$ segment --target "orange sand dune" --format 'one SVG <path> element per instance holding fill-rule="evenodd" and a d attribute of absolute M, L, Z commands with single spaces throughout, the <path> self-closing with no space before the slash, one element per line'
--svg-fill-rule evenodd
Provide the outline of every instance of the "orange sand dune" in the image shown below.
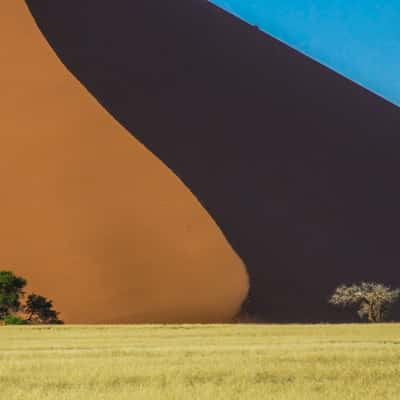
<path fill-rule="evenodd" d="M 31 290 L 52 298 L 64 321 L 73 323 L 128 322 L 159 322 L 224 321 L 230 319 L 239 308 L 247 292 L 248 282 L 245 268 L 212 220 L 194 197 L 174 174 L 115 121 L 70 74 L 57 58 L 41 34 L 22 0 L 10 0 L 1 5 L 0 22 L 0 268 L 13 270 L 29 279 Z"/>

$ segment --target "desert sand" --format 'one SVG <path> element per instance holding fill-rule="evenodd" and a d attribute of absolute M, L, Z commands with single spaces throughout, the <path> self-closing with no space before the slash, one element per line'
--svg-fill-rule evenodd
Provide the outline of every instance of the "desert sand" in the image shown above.
<path fill-rule="evenodd" d="M 61 63 L 42 35 L 22 0 L 5 1 L 0 15 L 0 178 L 1 185 L 0 206 L 0 268 L 14 271 L 29 280 L 29 290 L 51 298 L 67 323 L 191 322 L 227 321 L 237 312 L 247 293 L 248 283 L 246 269 L 217 226 L 190 191 L 169 169 L 110 116 Z"/>

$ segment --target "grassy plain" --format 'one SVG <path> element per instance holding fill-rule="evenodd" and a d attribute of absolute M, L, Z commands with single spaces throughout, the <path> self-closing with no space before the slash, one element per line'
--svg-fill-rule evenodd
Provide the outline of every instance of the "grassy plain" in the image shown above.
<path fill-rule="evenodd" d="M 0 327 L 0 398 L 10 400 L 129 400 L 191 400 L 220 400 L 249 399 L 294 400 L 400 399 L 400 324 L 379 325 L 199 325 L 155 326 L 75 326 L 53 327 Z"/>

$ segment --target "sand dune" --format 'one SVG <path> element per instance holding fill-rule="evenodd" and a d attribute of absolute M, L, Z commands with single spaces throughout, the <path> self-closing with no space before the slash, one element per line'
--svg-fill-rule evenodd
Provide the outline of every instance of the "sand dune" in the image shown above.
<path fill-rule="evenodd" d="M 356 315 L 332 308 L 326 300 L 337 285 L 365 280 L 378 281 L 400 287 L 398 231 L 400 224 L 400 190 L 397 184 L 400 167 L 400 109 L 291 48 L 206 1 L 171 0 L 165 1 L 133 0 L 26 0 L 39 27 L 64 64 L 102 105 L 142 143 L 179 176 L 210 214 L 246 265 L 252 283 L 246 311 L 271 322 L 308 322 L 352 320 Z M 400 309 L 392 315 L 400 319 Z"/>
<path fill-rule="evenodd" d="M 1 184 L 0 207 L 0 268 L 13 270 L 29 279 L 31 290 L 52 298 L 62 317 L 69 323 L 103 322 L 226 321 L 234 315 L 247 293 L 247 277 L 244 266 L 213 221 L 191 193 L 174 174 L 115 121 L 62 65 L 41 34 L 23 1 L 13 0 L 4 2 L 0 16 L 0 180 Z"/>

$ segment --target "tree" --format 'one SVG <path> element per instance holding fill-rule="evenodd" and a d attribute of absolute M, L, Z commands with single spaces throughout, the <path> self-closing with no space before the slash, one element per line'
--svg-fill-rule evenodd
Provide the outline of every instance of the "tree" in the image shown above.
<path fill-rule="evenodd" d="M 21 299 L 24 295 L 23 290 L 27 283 L 24 278 L 15 276 L 13 272 L 9 271 L 0 271 L 0 320 L 7 316 L 11 314 L 20 310 L 21 304 Z"/>
<path fill-rule="evenodd" d="M 367 317 L 369 322 L 382 322 L 387 316 L 389 309 L 395 302 L 399 300 L 400 294 L 400 289 L 392 289 L 391 287 L 381 284 L 372 282 L 363 282 L 360 284 L 355 284 L 350 286 L 342 285 L 338 287 L 330 298 L 329 303 L 335 306 L 344 307 L 349 307 L 353 306 L 358 308 L 358 314 L 361 319 Z"/>
<path fill-rule="evenodd" d="M 52 301 L 42 296 L 34 294 L 30 294 L 27 298 L 26 303 L 24 307 L 24 311 L 27 315 L 27 319 L 30 323 L 53 324 L 62 324 L 63 322 L 58 317 L 59 313 L 53 309 Z"/>

